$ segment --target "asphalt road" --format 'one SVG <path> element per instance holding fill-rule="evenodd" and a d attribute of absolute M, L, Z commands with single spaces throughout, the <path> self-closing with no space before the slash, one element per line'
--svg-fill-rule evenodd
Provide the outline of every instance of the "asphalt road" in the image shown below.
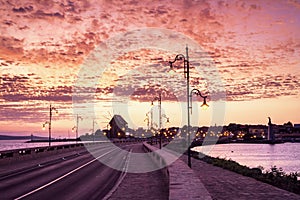
<path fill-rule="evenodd" d="M 114 146 L 101 146 L 93 148 L 93 156 L 88 152 L 83 152 L 80 154 L 66 156 L 62 159 L 50 161 L 33 166 L 11 173 L 1 174 L 0 179 L 0 199 L 53 199 L 57 200 L 62 199 L 103 199 L 112 189 L 124 172 L 113 169 L 103 164 L 96 159 L 97 158 L 101 159 L 110 164 L 124 168 L 128 161 L 128 153 L 120 153 L 119 149 Z M 133 147 L 132 145 L 122 146 L 127 152 L 131 151 Z"/>

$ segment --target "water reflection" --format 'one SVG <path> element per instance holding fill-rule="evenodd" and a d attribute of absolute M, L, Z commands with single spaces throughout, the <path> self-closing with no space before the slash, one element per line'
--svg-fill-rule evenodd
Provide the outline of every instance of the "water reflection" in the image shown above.
<path fill-rule="evenodd" d="M 281 167 L 286 173 L 300 171 L 300 143 L 288 143 L 271 145 L 269 144 L 219 144 L 212 147 L 210 152 L 206 152 L 209 156 L 222 158 L 231 159 L 243 165 L 251 167 L 255 167 L 262 166 L 266 170 L 270 170 L 271 166 Z M 204 148 L 200 147 L 196 147 L 193 149 L 200 152 L 204 152 Z"/>
<path fill-rule="evenodd" d="M 49 145 L 49 143 L 47 142 L 43 142 L 25 143 L 29 140 L 0 140 L 0 151 L 2 151 L 16 149 L 30 148 L 37 147 L 44 147 Z M 51 142 L 51 146 L 60 145 L 76 143 L 75 141 L 70 141 L 66 142 Z"/>

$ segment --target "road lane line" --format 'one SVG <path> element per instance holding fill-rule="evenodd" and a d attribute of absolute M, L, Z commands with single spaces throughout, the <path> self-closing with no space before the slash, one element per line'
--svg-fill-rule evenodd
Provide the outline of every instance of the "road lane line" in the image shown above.
<path fill-rule="evenodd" d="M 123 171 L 119 178 L 117 182 L 114 186 L 106 195 L 102 200 L 108 200 L 117 189 L 125 177 L 128 172 L 128 170 L 129 162 L 132 151 L 132 148 L 126 157 L 128 158 L 125 161 L 124 168 L 123 166 Z"/>
<path fill-rule="evenodd" d="M 117 149 L 119 148 L 116 148 L 112 150 L 107 152 L 104 154 L 100 156 L 99 156 L 92 160 L 87 163 L 83 164 L 85 165 L 80 166 L 73 170 L 67 173 L 60 177 L 59 177 L 52 181 L 42 186 L 40 186 L 40 187 L 25 194 L 19 197 L 15 198 L 15 200 L 18 200 L 28 196 L 49 186 L 66 177 L 81 169 L 86 166 L 92 163 L 98 159 L 108 154 Z"/>

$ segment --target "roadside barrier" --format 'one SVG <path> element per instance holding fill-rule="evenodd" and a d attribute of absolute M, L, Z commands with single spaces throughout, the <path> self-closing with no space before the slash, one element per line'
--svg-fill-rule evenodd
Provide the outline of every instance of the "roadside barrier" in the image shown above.
<path fill-rule="evenodd" d="M 172 200 L 192 199 L 203 200 L 212 200 L 211 196 L 199 178 L 197 177 L 192 169 L 188 167 L 188 165 L 178 158 L 178 154 L 176 157 L 176 153 L 171 151 L 164 148 L 163 149 L 159 149 L 144 142 L 143 144 L 146 152 L 148 152 L 152 159 L 157 165 L 161 167 L 166 166 L 162 169 L 164 174 L 169 181 L 169 199 Z"/>

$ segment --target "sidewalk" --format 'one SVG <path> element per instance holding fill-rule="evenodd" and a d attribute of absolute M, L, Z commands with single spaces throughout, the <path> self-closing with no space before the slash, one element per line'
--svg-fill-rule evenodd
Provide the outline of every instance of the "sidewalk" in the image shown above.
<path fill-rule="evenodd" d="M 243 176 L 234 172 L 217 167 L 213 166 L 202 161 L 192 158 L 192 167 L 196 174 L 202 182 L 208 191 L 211 195 L 213 199 L 222 200 L 222 199 L 231 200 L 237 199 L 238 200 L 246 200 L 251 199 L 264 200 L 268 199 L 277 200 L 286 200 L 284 199 L 293 200 L 299 200 L 300 196 L 296 194 L 286 191 L 265 183 L 256 180 L 252 178 Z M 188 158 L 185 156 L 180 157 L 186 162 Z"/>

